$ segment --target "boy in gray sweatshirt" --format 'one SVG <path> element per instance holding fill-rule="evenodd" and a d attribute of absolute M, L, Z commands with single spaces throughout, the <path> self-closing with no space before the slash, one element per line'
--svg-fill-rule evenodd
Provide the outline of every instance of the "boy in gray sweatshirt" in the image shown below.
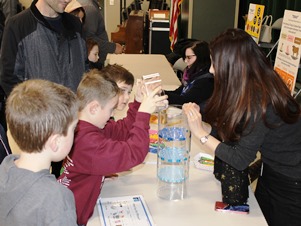
<path fill-rule="evenodd" d="M 24 82 L 16 86 L 11 93 L 7 100 L 6 111 L 6 116 L 8 127 L 9 138 L 14 140 L 15 146 L 11 145 L 12 152 L 20 151 L 21 155 L 10 155 L 5 158 L 0 166 L 0 225 L 22 225 L 39 226 L 43 225 L 52 226 L 76 226 L 76 215 L 74 199 L 72 192 L 68 189 L 56 182 L 55 176 L 50 173 L 50 166 L 52 161 L 56 162 L 62 160 L 69 152 L 73 143 L 74 130 L 78 120 L 77 116 L 78 104 L 75 94 L 69 89 L 61 85 L 45 80 L 37 80 L 33 79 Z"/>

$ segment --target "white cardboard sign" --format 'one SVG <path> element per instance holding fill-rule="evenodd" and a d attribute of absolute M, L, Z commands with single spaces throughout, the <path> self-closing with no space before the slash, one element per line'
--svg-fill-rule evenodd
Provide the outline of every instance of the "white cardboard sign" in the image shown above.
<path fill-rule="evenodd" d="M 301 48 L 301 12 L 293 11 L 289 10 L 285 10 L 282 25 L 275 61 L 274 68 L 277 72 L 282 78 L 290 90 L 292 95 L 294 91 L 296 80 L 297 75 L 300 62 Z"/>

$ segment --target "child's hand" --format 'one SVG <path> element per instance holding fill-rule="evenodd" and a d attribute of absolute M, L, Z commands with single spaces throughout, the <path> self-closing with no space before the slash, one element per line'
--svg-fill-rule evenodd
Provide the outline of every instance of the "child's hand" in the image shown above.
<path fill-rule="evenodd" d="M 145 90 L 145 88 L 141 79 L 137 79 L 136 84 L 136 88 L 135 99 L 136 101 L 141 103 L 143 101 Z"/>
<path fill-rule="evenodd" d="M 155 109 L 162 108 L 166 108 L 167 104 L 168 106 L 168 102 L 167 100 L 168 96 L 167 95 L 159 96 L 158 93 L 162 90 L 161 86 L 159 87 L 158 87 L 154 90 L 147 96 L 148 95 L 144 95 L 143 101 L 142 101 L 140 106 L 138 110 L 139 112 L 143 112 L 151 114 L 157 110 Z"/>

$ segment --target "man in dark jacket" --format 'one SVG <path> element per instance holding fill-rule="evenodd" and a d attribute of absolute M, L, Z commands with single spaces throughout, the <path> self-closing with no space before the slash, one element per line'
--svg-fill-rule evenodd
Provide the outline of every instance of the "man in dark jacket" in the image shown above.
<path fill-rule="evenodd" d="M 14 16 L 8 20 L 4 30 L 1 54 L 1 66 L 0 83 L 6 94 L 8 95 L 16 84 L 29 79 L 37 78 L 49 80 L 66 86 L 75 91 L 79 83 L 84 72 L 88 69 L 85 42 L 81 35 L 81 23 L 75 16 L 63 12 L 69 1 L 60 2 L 59 0 L 35 0 L 29 8 Z"/>
<path fill-rule="evenodd" d="M 65 7 L 72 0 L 59 1 L 61 0 L 35 0 L 29 8 L 14 16 L 9 19 L 5 26 L 2 43 L 0 63 L 0 83 L 7 97 L 15 85 L 29 79 L 36 79 L 34 78 L 49 80 L 53 82 L 61 84 L 75 91 L 79 83 L 84 72 L 88 69 L 88 65 L 85 41 L 81 36 L 82 30 L 82 26 L 80 20 L 73 15 L 64 12 Z M 53 173 L 58 176 L 62 164 L 52 166 Z"/>

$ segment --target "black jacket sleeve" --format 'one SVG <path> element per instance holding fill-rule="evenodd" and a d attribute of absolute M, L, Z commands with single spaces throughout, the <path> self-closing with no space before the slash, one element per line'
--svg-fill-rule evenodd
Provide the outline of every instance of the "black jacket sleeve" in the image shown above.
<path fill-rule="evenodd" d="M 15 26 L 14 21 L 10 19 L 6 25 L 4 30 L 1 49 L 0 78 L 0 83 L 3 89 L 7 96 L 8 96 L 11 91 L 15 85 L 21 82 L 22 82 L 14 73 L 14 68 L 16 60 L 16 57 L 18 49 L 18 34 L 16 35 L 14 30 L 13 27 Z"/>
<path fill-rule="evenodd" d="M 212 78 L 204 78 L 196 80 L 192 86 L 185 94 L 181 95 L 182 89 L 183 91 L 183 86 L 181 86 L 177 89 L 173 91 L 165 91 L 168 96 L 169 105 L 170 104 L 174 104 L 183 105 L 184 103 L 193 102 L 197 104 L 199 104 L 206 101 L 207 99 L 211 97 L 213 91 L 214 83 L 214 79 Z"/>
<path fill-rule="evenodd" d="M 1 164 L 4 158 L 9 154 L 11 154 L 11 151 L 9 146 L 8 141 L 5 130 L 4 129 L 0 123 L 0 164 Z"/>

